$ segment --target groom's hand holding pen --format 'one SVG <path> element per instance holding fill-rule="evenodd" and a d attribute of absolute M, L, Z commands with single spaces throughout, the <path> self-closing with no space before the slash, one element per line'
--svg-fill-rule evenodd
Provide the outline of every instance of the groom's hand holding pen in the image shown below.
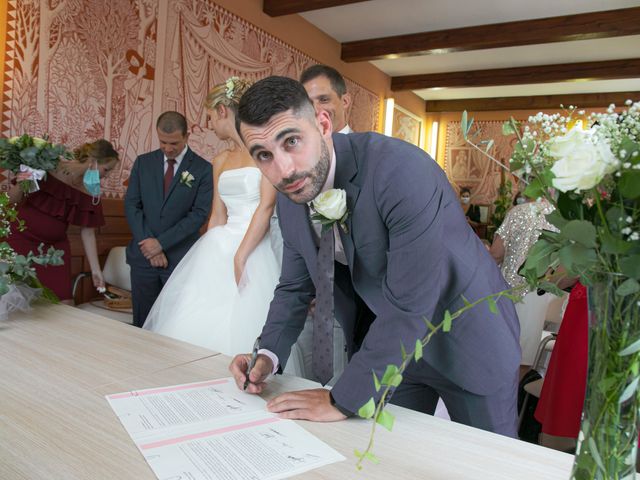
<path fill-rule="evenodd" d="M 258 354 L 259 343 L 259 339 L 257 339 L 251 354 L 240 354 L 235 356 L 230 365 L 229 369 L 232 374 L 239 389 L 241 389 L 249 393 L 261 393 L 266 384 L 265 382 L 267 378 L 271 373 L 273 369 L 273 361 L 266 355 L 262 354 Z"/>

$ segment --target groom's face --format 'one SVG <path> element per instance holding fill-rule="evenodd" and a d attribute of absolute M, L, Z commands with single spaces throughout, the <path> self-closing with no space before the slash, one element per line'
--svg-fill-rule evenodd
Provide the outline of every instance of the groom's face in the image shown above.
<path fill-rule="evenodd" d="M 295 202 L 300 204 L 308 202 L 317 196 L 326 181 L 331 161 L 331 122 L 326 112 L 319 112 L 316 117 L 301 112 L 298 116 L 290 110 L 273 116 L 266 124 L 259 126 L 241 124 L 240 130 L 245 144 L 261 172 L 278 190 Z"/>

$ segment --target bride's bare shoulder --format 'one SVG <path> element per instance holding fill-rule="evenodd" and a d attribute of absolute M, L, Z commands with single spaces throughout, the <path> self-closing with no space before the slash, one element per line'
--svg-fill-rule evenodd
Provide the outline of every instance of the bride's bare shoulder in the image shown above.
<path fill-rule="evenodd" d="M 225 169 L 225 164 L 228 162 L 229 158 L 229 152 L 228 150 L 224 150 L 212 159 L 212 163 L 214 170 L 220 171 Z"/>

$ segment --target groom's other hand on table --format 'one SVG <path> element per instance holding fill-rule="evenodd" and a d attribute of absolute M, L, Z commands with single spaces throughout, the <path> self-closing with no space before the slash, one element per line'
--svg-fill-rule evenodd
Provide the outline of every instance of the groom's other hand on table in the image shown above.
<path fill-rule="evenodd" d="M 163 249 L 161 245 L 157 239 L 152 237 L 141 240 L 138 244 L 142 253 L 147 260 L 149 260 L 159 254 L 162 253 Z"/>
<path fill-rule="evenodd" d="M 306 420 L 318 422 L 329 422 L 342 420 L 348 418 L 332 405 L 329 390 L 322 388 L 317 389 L 303 390 L 285 393 L 278 396 L 269 401 L 266 408 L 273 413 L 278 413 L 280 418 L 299 420 Z"/>
<path fill-rule="evenodd" d="M 266 380 L 273 370 L 273 361 L 266 355 L 262 354 L 258 354 L 254 368 L 249 373 L 249 383 L 245 391 L 249 393 L 257 394 L 262 392 L 266 384 Z M 247 369 L 251 360 L 251 354 L 239 354 L 234 357 L 229 367 L 229 369 L 232 374 L 239 389 L 242 390 L 246 380 Z"/>
<path fill-rule="evenodd" d="M 163 253 L 159 253 L 159 254 L 155 256 L 150 258 L 149 260 L 152 267 L 161 268 L 167 268 L 168 266 L 168 260 L 165 254 Z"/>

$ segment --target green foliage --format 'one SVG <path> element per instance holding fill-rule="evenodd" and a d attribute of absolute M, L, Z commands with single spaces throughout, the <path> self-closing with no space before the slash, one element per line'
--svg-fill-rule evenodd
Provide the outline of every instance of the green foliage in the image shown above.
<path fill-rule="evenodd" d="M 362 418 L 372 418 L 375 412 L 376 406 L 375 402 L 373 398 L 370 398 L 368 402 L 361 407 L 360 408 L 357 413 Z"/>
<path fill-rule="evenodd" d="M 53 170 L 57 167 L 60 157 L 72 158 L 72 154 L 67 149 L 64 145 L 49 143 L 47 135 L 43 138 L 33 137 L 25 133 L 24 135 L 7 139 L 0 139 L 0 168 L 9 170 L 16 173 L 20 170 L 20 165 L 24 165 L 47 172 Z"/>
<path fill-rule="evenodd" d="M 640 291 L 640 284 L 634 278 L 629 278 L 622 283 L 615 291 L 616 295 L 622 296 L 622 297 L 636 293 Z"/>
<path fill-rule="evenodd" d="M 391 431 L 393 427 L 395 419 L 394 415 L 386 410 L 381 410 L 376 418 L 376 422 L 384 427 L 389 431 Z"/>
<path fill-rule="evenodd" d="M 385 409 L 389 398 L 395 388 L 401 384 L 404 372 L 409 364 L 413 361 L 419 362 L 423 357 L 423 349 L 440 329 L 444 333 L 450 329 L 453 321 L 467 311 L 484 302 L 489 302 L 489 308 L 497 312 L 496 301 L 503 297 L 516 299 L 518 295 L 514 295 L 517 289 L 513 289 L 500 292 L 471 302 L 462 295 L 461 299 L 464 306 L 454 312 L 445 311 L 443 321 L 436 326 L 425 318 L 424 320 L 427 331 L 424 338 L 416 340 L 414 351 L 408 355 L 402 342 L 400 347 L 402 358 L 401 365 L 387 365 L 383 377 L 379 379 L 375 372 L 372 372 L 374 388 L 378 397 L 377 401 L 372 397 L 356 412 L 361 418 L 374 419 L 372 426 L 368 445 L 364 452 L 354 449 L 354 454 L 358 460 L 356 466 L 358 470 L 362 469 L 362 462 L 367 459 L 377 463 L 377 458 L 372 454 L 376 425 L 380 425 L 391 431 L 395 422 L 395 417 Z"/>
<path fill-rule="evenodd" d="M 493 204 L 494 206 L 493 213 L 491 217 L 491 225 L 488 231 L 488 240 L 491 242 L 496 231 L 503 222 L 507 212 L 511 208 L 512 200 L 512 182 L 508 180 L 501 183 L 498 189 L 497 197 Z"/>
<path fill-rule="evenodd" d="M 416 362 L 420 360 L 422 358 L 423 354 L 423 347 L 421 339 L 417 339 L 416 342 L 414 353 L 414 358 Z"/>
<path fill-rule="evenodd" d="M 640 196 L 640 171 L 636 170 L 631 171 L 627 171 L 621 174 L 619 186 L 620 193 L 627 199 L 638 199 Z"/>
<path fill-rule="evenodd" d="M 443 332 L 449 332 L 451 328 L 452 321 L 452 317 L 450 312 L 448 311 L 450 310 L 445 310 L 444 317 L 442 324 L 442 328 Z"/>
<path fill-rule="evenodd" d="M 20 283 L 33 288 L 41 289 L 41 296 L 48 301 L 58 302 L 57 297 L 48 289 L 43 286 L 37 277 L 34 264 L 55 266 L 63 264 L 63 251 L 50 247 L 45 251 L 43 243 L 38 248 L 37 254 L 30 252 L 26 255 L 18 255 L 6 241 L 1 241 L 0 246 L 0 296 L 6 294 L 12 284 Z M 0 193 L 0 236 L 7 239 L 11 234 L 12 226 L 16 226 L 21 230 L 27 227 L 18 218 L 18 214 L 14 205 L 9 202 L 9 196 L 5 193 Z"/>

